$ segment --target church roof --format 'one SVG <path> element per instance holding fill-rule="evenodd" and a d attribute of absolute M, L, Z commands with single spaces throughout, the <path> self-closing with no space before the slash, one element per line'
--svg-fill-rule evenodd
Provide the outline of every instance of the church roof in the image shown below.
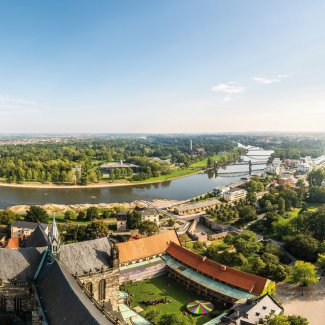
<path fill-rule="evenodd" d="M 120 263 L 124 263 L 134 261 L 148 257 L 164 253 L 167 249 L 170 243 L 172 242 L 176 245 L 180 245 L 180 242 L 175 230 L 172 230 L 149 237 L 139 239 L 134 241 L 130 241 L 116 244 L 119 250 L 119 255 Z"/>
<path fill-rule="evenodd" d="M 187 249 L 173 243 L 171 243 L 167 249 L 167 253 L 175 259 L 184 264 L 188 266 L 202 274 L 206 275 L 215 279 L 216 280 L 251 293 L 254 295 L 260 295 L 266 285 L 268 280 L 265 278 L 240 271 L 213 261 L 192 252 Z"/>
<path fill-rule="evenodd" d="M 93 304 L 81 289 L 76 280 L 69 272 L 64 265 L 55 260 L 53 262 L 44 264 L 39 275 L 36 280 L 36 287 L 47 322 L 52 325 L 71 324 L 87 325 L 106 324 L 112 324 Z"/>
<path fill-rule="evenodd" d="M 102 266 L 107 267 L 111 267 L 111 259 L 110 257 L 111 245 L 107 237 L 97 239 L 81 242 L 63 245 L 61 246 L 60 251 L 60 261 L 65 264 L 69 271 L 73 274 L 78 273 L 79 275 L 90 270 L 95 271 L 95 268 L 99 270 Z"/>
<path fill-rule="evenodd" d="M 48 244 L 48 237 L 46 234 L 42 224 L 39 224 L 38 226 L 31 234 L 26 240 L 23 244 L 23 247 L 46 247 Z"/>
<path fill-rule="evenodd" d="M 0 248 L 0 279 L 4 281 L 12 281 L 16 280 L 21 281 L 32 281 L 36 271 L 40 263 L 45 248 L 26 248 L 12 249 Z"/>

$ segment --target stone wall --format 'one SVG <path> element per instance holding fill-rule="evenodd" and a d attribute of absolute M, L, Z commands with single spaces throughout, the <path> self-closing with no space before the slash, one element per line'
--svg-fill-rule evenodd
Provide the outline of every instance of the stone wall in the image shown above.
<path fill-rule="evenodd" d="M 88 288 L 88 286 L 91 282 L 92 291 L 92 295 L 94 299 L 100 303 L 103 302 L 109 302 L 112 304 L 113 310 L 118 310 L 119 294 L 119 269 L 111 269 L 103 272 L 92 273 L 78 277 L 78 278 L 85 288 Z M 101 280 L 106 280 L 105 293 L 105 299 L 99 299 L 99 284 Z"/>

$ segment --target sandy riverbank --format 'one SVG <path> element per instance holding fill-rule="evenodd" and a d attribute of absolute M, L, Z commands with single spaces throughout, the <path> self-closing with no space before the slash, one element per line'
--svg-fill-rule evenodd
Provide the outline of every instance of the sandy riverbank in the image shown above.
<path fill-rule="evenodd" d="M 26 188 L 52 189 L 76 189 L 99 188 L 120 187 L 125 186 L 146 185 L 155 184 L 170 181 L 187 177 L 197 174 L 202 173 L 202 170 L 199 170 L 187 175 L 183 175 L 181 176 L 164 179 L 162 180 L 133 182 L 125 181 L 110 183 L 100 183 L 84 185 L 63 185 L 52 183 L 47 184 L 39 183 L 25 183 L 21 184 L 15 183 L 6 183 L 0 182 L 0 187 Z"/>
<path fill-rule="evenodd" d="M 114 203 L 84 204 L 74 204 L 70 205 L 58 204 L 50 204 L 40 205 L 51 215 L 55 214 L 60 215 L 64 214 L 65 211 L 70 210 L 77 212 L 84 210 L 90 207 L 96 207 L 100 209 L 108 209 L 112 208 L 124 210 L 135 208 L 137 206 L 144 207 L 148 206 L 142 201 L 135 201 L 128 203 Z M 155 200 L 149 203 L 160 208 L 172 205 L 179 203 L 179 201 L 171 200 Z M 29 209 L 30 205 L 16 205 L 8 208 L 10 210 L 18 214 L 25 214 L 28 209 Z"/>

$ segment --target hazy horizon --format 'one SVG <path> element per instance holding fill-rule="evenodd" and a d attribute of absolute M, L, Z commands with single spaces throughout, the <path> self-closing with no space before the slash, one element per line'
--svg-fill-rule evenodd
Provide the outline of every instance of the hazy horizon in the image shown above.
<path fill-rule="evenodd" d="M 325 110 L 325 22 L 323 18 L 325 4 L 322 0 L 297 2 L 292 0 L 265 2 L 257 1 L 170 1 L 153 2 L 148 0 L 116 2 L 100 0 L 95 2 L 82 0 L 48 2 L 32 0 L 27 2 L 12 1 L 0 3 L 0 34 L 1 38 L 0 69 L 0 117 L 2 134 L 50 133 L 170 134 L 259 133 L 271 132 L 310 133 L 324 132 Z"/>

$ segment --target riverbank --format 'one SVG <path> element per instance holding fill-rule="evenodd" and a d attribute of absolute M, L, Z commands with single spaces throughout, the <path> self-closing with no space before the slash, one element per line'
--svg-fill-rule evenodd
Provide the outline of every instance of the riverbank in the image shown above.
<path fill-rule="evenodd" d="M 44 184 L 42 183 L 8 183 L 0 182 L 0 187 L 26 188 L 52 189 L 82 189 L 118 187 L 139 185 L 156 184 L 160 183 L 174 180 L 201 173 L 204 171 L 198 170 L 192 169 L 194 170 L 184 170 L 184 173 L 180 173 L 176 176 L 165 177 L 166 175 L 141 181 L 130 181 L 124 180 L 118 181 L 111 183 L 97 183 L 85 185 L 65 185 L 53 183 Z"/>
<path fill-rule="evenodd" d="M 62 215 L 69 210 L 73 211 L 77 213 L 80 211 L 85 210 L 90 207 L 96 207 L 99 209 L 112 209 L 127 210 L 135 208 L 136 206 L 141 207 L 147 207 L 144 201 L 136 200 L 132 202 L 112 203 L 103 203 L 93 204 L 89 203 L 81 204 L 72 204 L 68 205 L 62 204 L 45 204 L 40 206 L 46 210 L 49 215 Z M 174 205 L 180 203 L 180 201 L 174 200 L 157 199 L 150 202 L 150 204 L 158 208 Z M 30 206 L 31 205 L 17 205 L 6 208 L 9 210 L 17 214 L 21 214 L 22 215 L 26 213 Z"/>

